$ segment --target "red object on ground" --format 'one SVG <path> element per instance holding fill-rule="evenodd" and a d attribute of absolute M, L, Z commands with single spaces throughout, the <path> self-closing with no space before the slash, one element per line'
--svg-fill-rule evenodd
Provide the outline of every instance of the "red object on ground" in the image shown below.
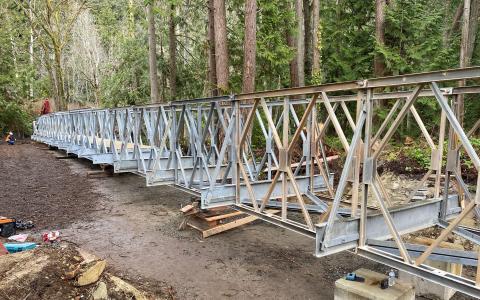
<path fill-rule="evenodd" d="M 53 242 L 59 238 L 60 234 L 60 232 L 58 231 L 51 231 L 42 234 L 42 238 L 44 242 Z"/>
<path fill-rule="evenodd" d="M 48 98 L 44 100 L 41 110 L 41 115 L 48 114 L 51 112 L 50 109 L 50 104 Z"/>
<path fill-rule="evenodd" d="M 10 253 L 8 251 L 0 241 L 0 256 Z"/>

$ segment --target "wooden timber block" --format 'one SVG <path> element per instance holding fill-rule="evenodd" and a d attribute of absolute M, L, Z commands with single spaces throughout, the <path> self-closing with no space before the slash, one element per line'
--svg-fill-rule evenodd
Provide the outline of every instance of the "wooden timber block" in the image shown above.
<path fill-rule="evenodd" d="M 205 217 L 205 220 L 208 222 L 216 221 L 221 220 L 232 217 L 237 216 L 242 214 L 243 213 L 239 211 L 235 211 L 235 212 L 228 213 L 221 215 L 213 216 L 209 217 Z"/>
<path fill-rule="evenodd" d="M 194 206 L 190 204 L 188 205 L 187 205 L 181 208 L 181 212 L 185 213 L 189 212 L 189 211 L 194 209 Z"/>
<path fill-rule="evenodd" d="M 403 283 L 396 280 L 395 285 L 386 289 L 380 289 L 380 283 L 382 280 L 387 278 L 387 275 L 382 274 L 362 268 L 355 271 L 356 275 L 365 278 L 365 282 L 349 281 L 342 277 L 335 282 L 334 300 L 364 300 L 368 299 L 387 300 L 415 300 L 415 289 L 411 286 Z"/>
<path fill-rule="evenodd" d="M 208 223 L 202 222 L 197 218 L 193 218 L 187 221 L 187 225 L 201 232 L 203 239 L 208 237 L 225 231 L 230 230 L 235 228 L 252 222 L 258 219 L 257 217 L 253 216 L 247 216 L 242 218 L 231 221 L 223 224 L 219 224 L 214 221 L 216 223 L 206 222 Z"/>
<path fill-rule="evenodd" d="M 221 224 L 217 223 L 222 219 L 224 220 L 231 217 L 236 216 L 244 214 L 240 212 L 236 212 L 234 213 L 229 213 L 226 218 L 223 216 L 211 217 L 211 219 L 200 218 L 196 216 L 189 219 L 186 224 L 191 227 L 201 232 L 203 239 L 213 235 L 229 230 L 233 229 L 238 227 L 252 222 L 259 218 L 255 216 L 250 216 L 246 215 L 245 217 L 239 218 Z M 265 210 L 266 213 L 277 213 L 279 210 Z"/>
<path fill-rule="evenodd" d="M 100 171 L 90 171 L 86 173 L 87 177 L 99 178 L 106 177 L 110 177 L 111 175 L 107 173 L 103 170 L 98 170 Z"/>

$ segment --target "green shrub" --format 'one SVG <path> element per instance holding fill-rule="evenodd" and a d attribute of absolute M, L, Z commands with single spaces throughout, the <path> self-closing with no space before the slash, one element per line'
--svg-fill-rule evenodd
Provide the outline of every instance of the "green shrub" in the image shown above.
<path fill-rule="evenodd" d="M 325 140 L 325 144 L 334 151 L 343 152 L 344 152 L 343 149 L 344 149 L 341 141 L 339 137 L 331 135 L 326 135 L 324 139 Z"/>
<path fill-rule="evenodd" d="M 9 102 L 0 99 L 0 131 L 2 135 L 9 131 L 13 131 L 17 135 L 23 136 L 26 135 L 30 135 L 32 132 L 32 126 L 33 116 L 29 113 L 16 102 Z"/>
<path fill-rule="evenodd" d="M 417 146 L 415 147 L 409 147 L 405 149 L 405 155 L 410 158 L 416 161 L 421 167 L 425 168 L 429 168 L 431 156 L 429 151 L 423 148 Z"/>
<path fill-rule="evenodd" d="M 480 138 L 470 138 L 470 141 L 472 145 L 475 149 L 475 150 L 479 151 L 480 149 Z"/>

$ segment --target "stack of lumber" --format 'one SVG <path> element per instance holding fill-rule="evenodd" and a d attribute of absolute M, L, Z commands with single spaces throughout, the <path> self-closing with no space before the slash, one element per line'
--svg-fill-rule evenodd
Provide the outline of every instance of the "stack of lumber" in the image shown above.
<path fill-rule="evenodd" d="M 181 210 L 185 218 L 182 223 L 181 228 L 189 227 L 199 231 L 204 239 L 205 238 L 250 223 L 258 219 L 258 217 L 249 215 L 239 211 L 234 210 L 228 207 L 220 207 L 207 210 L 201 210 L 196 202 L 185 206 Z M 266 212 L 273 213 L 278 211 L 266 210 Z"/>

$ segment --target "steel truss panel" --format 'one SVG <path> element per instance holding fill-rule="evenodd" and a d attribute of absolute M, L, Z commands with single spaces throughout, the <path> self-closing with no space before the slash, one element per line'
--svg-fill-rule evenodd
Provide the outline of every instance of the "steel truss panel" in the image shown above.
<path fill-rule="evenodd" d="M 94 163 L 114 165 L 114 172 L 130 172 L 145 177 L 147 186 L 169 184 L 200 198 L 202 209 L 228 205 L 276 225 L 315 239 L 316 257 L 354 249 L 361 255 L 477 297 L 480 290 L 473 281 L 437 270 L 424 264 L 426 258 L 478 266 L 478 260 L 473 253 L 436 249 L 451 232 L 480 246 L 480 238 L 476 230 L 467 230 L 460 226 L 462 219 L 472 211 L 480 217 L 480 175 L 477 180 L 475 193 L 464 183 L 459 170 L 459 153 L 468 155 L 476 169 L 480 172 L 480 159 L 469 139 L 480 127 L 480 119 L 467 131 L 458 120 L 457 96 L 480 93 L 479 86 L 438 87 L 440 83 L 480 79 L 480 67 L 468 68 L 404 75 L 235 95 L 177 101 L 173 103 L 108 109 L 86 109 L 43 115 L 35 121 L 32 139 L 90 160 Z M 431 165 L 421 182 L 408 199 L 413 199 L 421 190 L 426 199 L 395 208 L 378 172 L 378 158 L 407 115 L 411 114 L 431 150 Z M 438 136 L 428 130 L 414 106 L 419 97 L 435 98 L 440 109 Z M 404 243 L 401 235 L 434 226 L 444 228 L 439 237 L 428 247 Z M 395 103 L 378 129 L 373 123 L 375 112 L 373 102 L 388 99 Z M 335 136 L 340 142 L 344 152 L 335 158 L 327 157 L 324 139 L 327 134 Z M 337 158 L 341 163 L 341 175 L 335 187 L 330 168 Z M 430 176 L 435 177 L 434 190 L 430 195 L 425 185 Z M 461 198 L 450 194 L 451 180 L 455 180 L 457 191 Z M 278 207 L 279 214 L 266 213 L 265 207 Z M 370 206 L 372 199 L 377 206 L 373 213 Z M 480 271 L 475 282 L 480 286 Z M 347 192 L 350 204 L 345 206 Z M 446 162 L 446 171 L 440 167 Z M 320 199 L 334 199 L 328 202 Z"/>

